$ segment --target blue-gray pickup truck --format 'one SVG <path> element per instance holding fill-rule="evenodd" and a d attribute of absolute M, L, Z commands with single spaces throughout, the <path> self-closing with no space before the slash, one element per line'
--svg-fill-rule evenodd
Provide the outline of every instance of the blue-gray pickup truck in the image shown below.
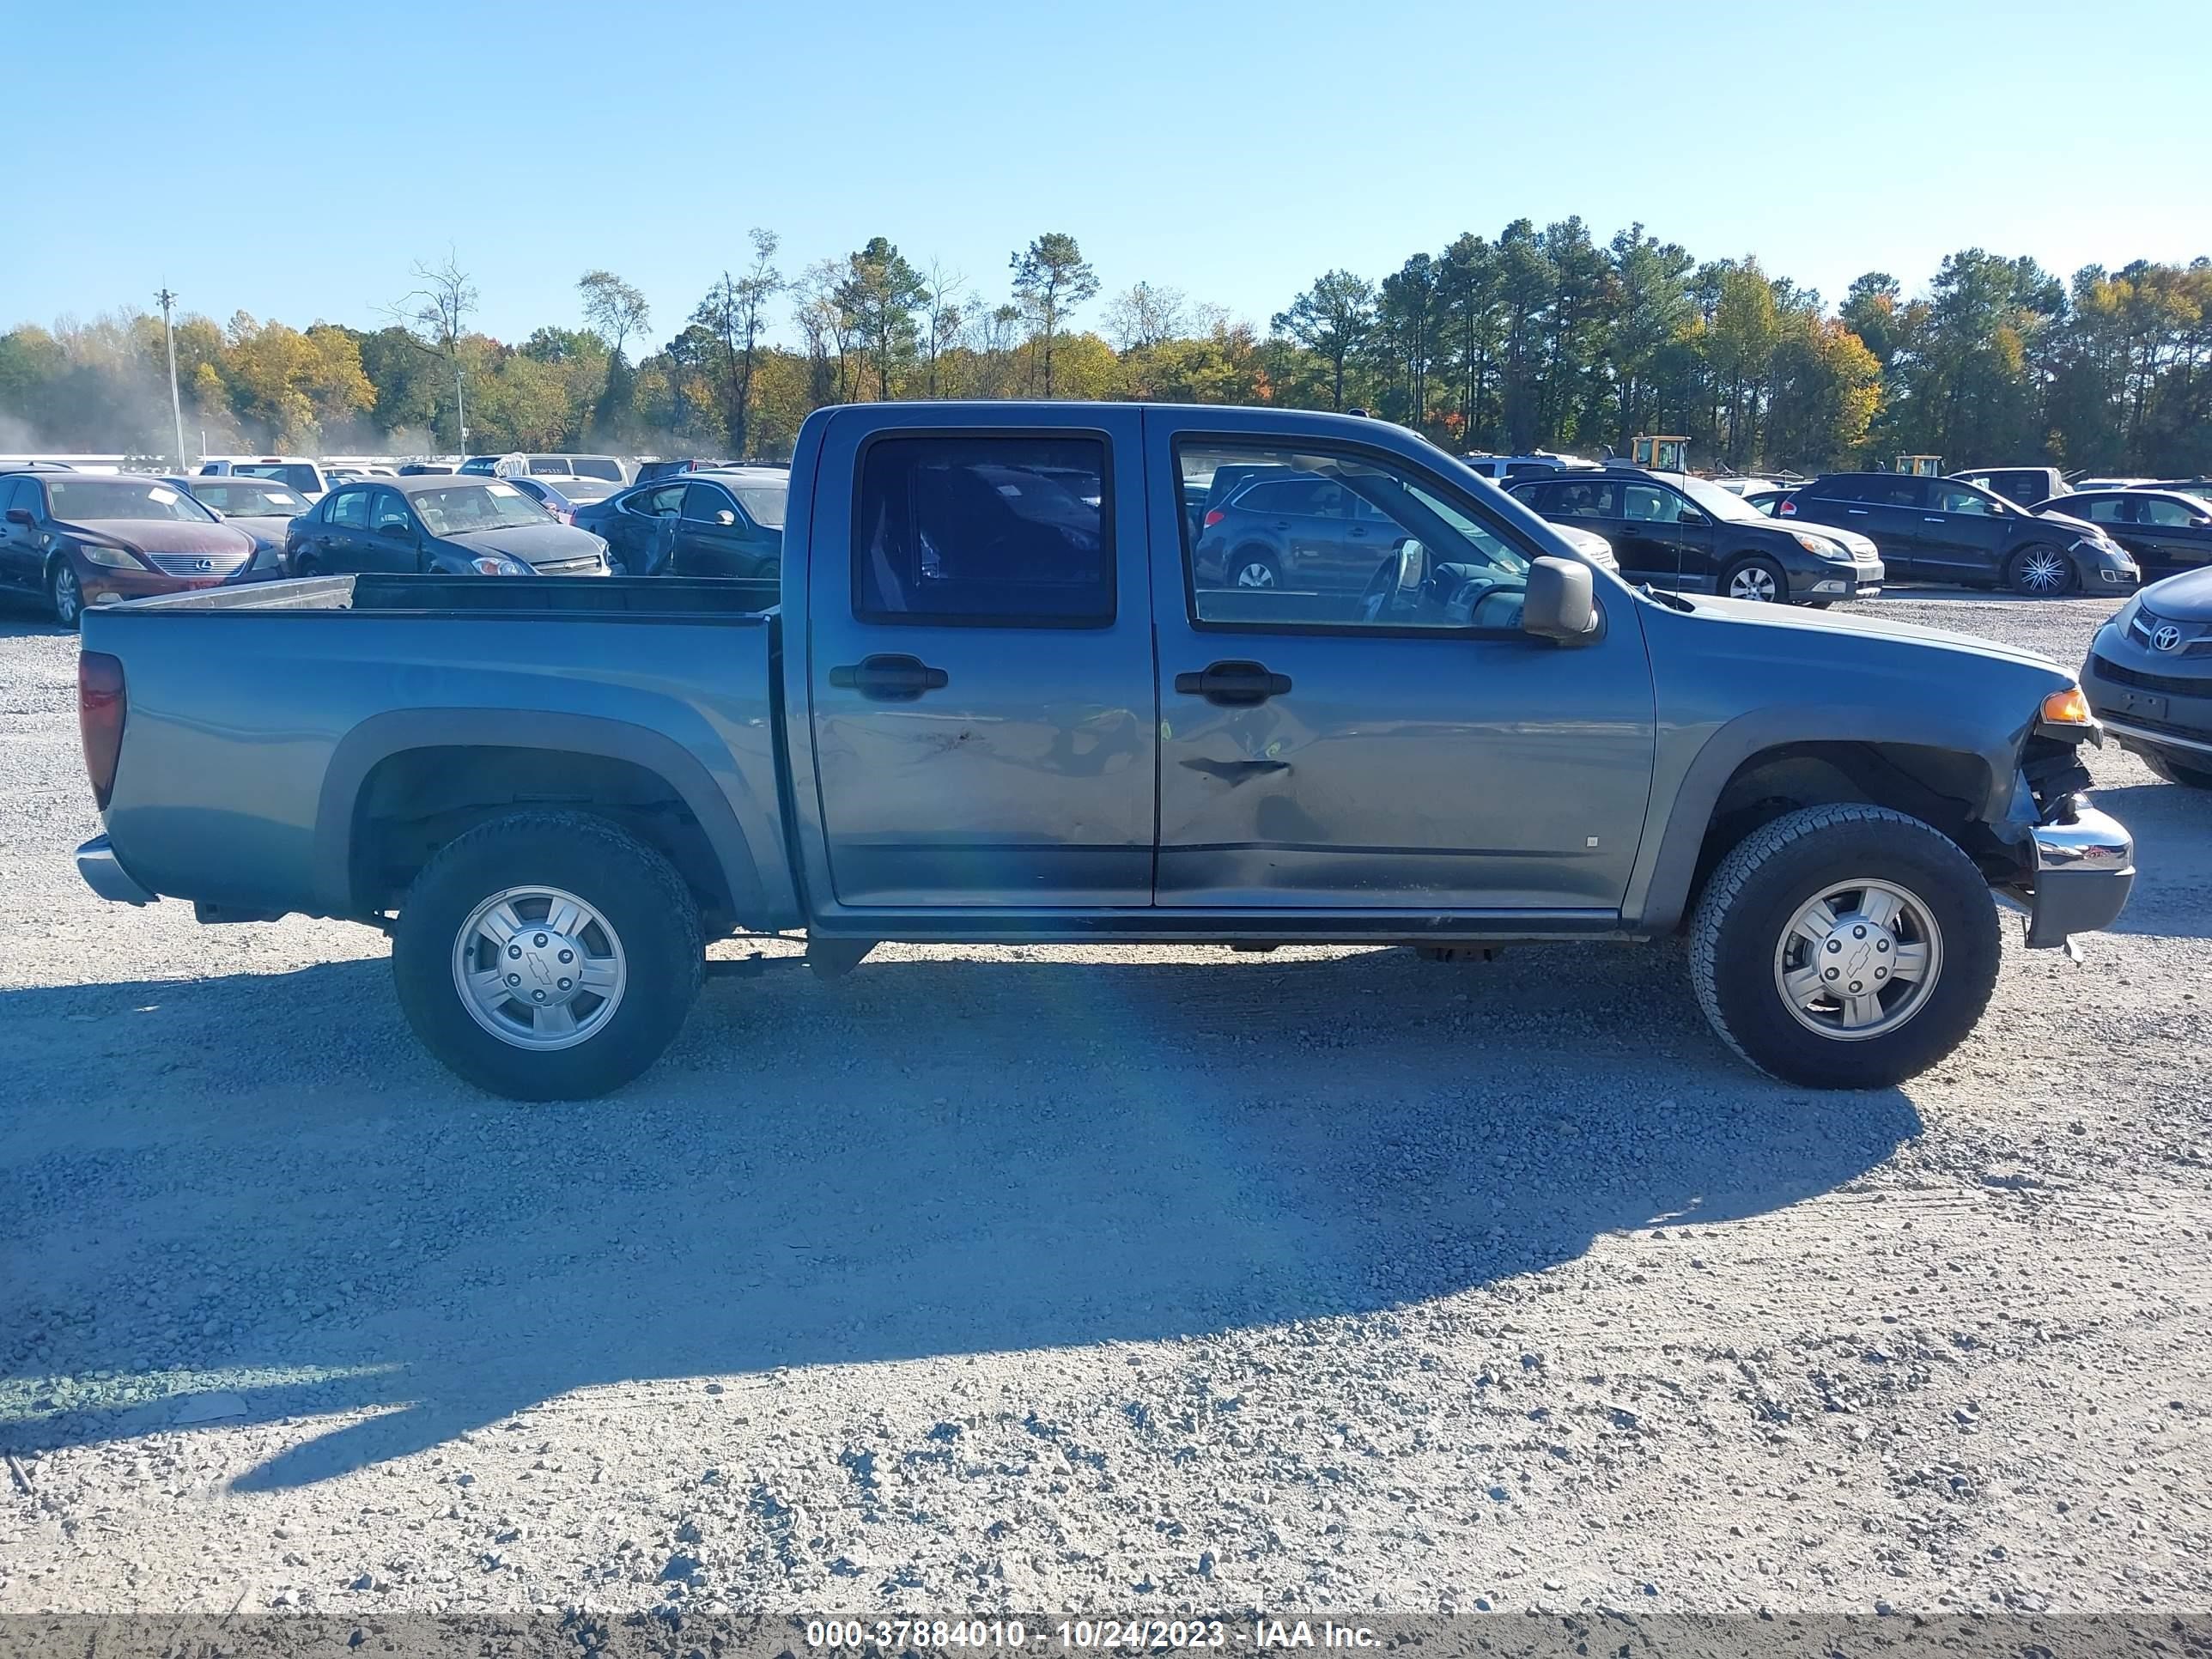
<path fill-rule="evenodd" d="M 1938 1061 L 1969 1035 L 2000 970 L 1997 894 L 2027 913 L 2027 944 L 2054 947 L 2118 915 L 2134 877 L 2130 837 L 2087 801 L 2078 745 L 2100 734 L 2070 674 L 1992 643 L 1868 620 L 1633 590 L 1440 449 L 1385 422 L 1306 412 L 1162 405 L 908 404 L 824 409 L 799 435 L 780 580 L 322 577 L 100 608 L 85 618 L 80 696 L 88 764 L 106 830 L 77 854 L 84 878 L 111 900 L 185 899 L 210 923 L 314 914 L 386 929 L 400 1003 L 422 1042 L 463 1079 L 515 1098 L 589 1097 L 649 1067 L 686 1018 L 712 939 L 803 929 L 816 967 L 842 972 L 884 940 L 1401 944 L 1448 957 L 1518 940 L 1645 941 L 1683 933 L 1696 993 L 1721 1039 L 1756 1067 L 1801 1085 L 1886 1085 Z M 1252 561 L 1198 560 L 1217 479 L 1245 499 L 1255 477 L 1292 481 L 1310 524 L 1274 526 L 1367 562 L 1364 585 L 1239 579 Z"/>

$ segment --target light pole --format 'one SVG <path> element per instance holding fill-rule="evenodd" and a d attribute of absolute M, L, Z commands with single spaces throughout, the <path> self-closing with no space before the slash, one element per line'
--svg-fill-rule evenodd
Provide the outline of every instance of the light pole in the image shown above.
<path fill-rule="evenodd" d="M 456 351 L 453 361 L 455 380 L 457 421 L 459 428 L 459 447 L 464 460 L 467 458 L 469 448 L 463 393 L 463 371 Z"/>
<path fill-rule="evenodd" d="M 185 456 L 178 383 L 172 317 L 172 307 L 176 296 L 165 287 L 156 295 L 163 311 L 169 381 L 172 398 L 174 439 L 179 474 L 189 471 Z"/>

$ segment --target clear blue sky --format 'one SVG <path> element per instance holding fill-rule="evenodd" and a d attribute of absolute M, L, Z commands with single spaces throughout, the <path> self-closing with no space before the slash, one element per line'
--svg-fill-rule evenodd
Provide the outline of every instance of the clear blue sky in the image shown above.
<path fill-rule="evenodd" d="M 1000 299 L 1010 252 L 1040 230 L 1073 232 L 1109 293 L 1143 277 L 1261 322 L 1327 267 L 1377 276 L 1461 232 L 1580 213 L 1601 240 L 1632 220 L 1703 258 L 1748 253 L 1836 301 L 1853 275 L 1878 267 L 1918 289 L 1946 252 L 1967 245 L 2033 256 L 2055 270 L 2212 253 L 2212 154 L 2201 0 L 1946 0 L 1634 4 L 1280 3 L 1238 9 L 1130 0 L 1111 4 L 607 4 L 184 7 L 131 3 L 22 9 L 7 27 L 9 177 L 135 180 L 125 196 L 23 194 L 0 268 L 0 326 L 145 304 L 165 281 L 191 310 L 368 325 L 409 283 L 410 262 L 454 250 L 483 292 L 478 327 L 514 339 L 541 321 L 577 321 L 576 276 L 603 264 L 643 289 L 664 340 L 757 224 L 780 233 L 786 273 L 884 233 L 919 264 L 935 255 Z"/>

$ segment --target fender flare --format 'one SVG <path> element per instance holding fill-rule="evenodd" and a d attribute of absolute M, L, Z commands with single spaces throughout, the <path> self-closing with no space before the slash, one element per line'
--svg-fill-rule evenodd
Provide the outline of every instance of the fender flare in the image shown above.
<path fill-rule="evenodd" d="M 574 714 L 475 708 L 395 710 L 370 717 L 350 730 L 333 750 L 319 797 L 313 846 L 314 880 L 326 915 L 351 915 L 357 910 L 351 878 L 355 815 L 364 784 L 377 766 L 398 755 L 424 749 L 484 747 L 519 748 L 595 756 L 635 764 L 667 782 L 698 823 L 720 867 L 734 913 L 741 921 L 762 918 L 778 906 L 772 903 L 754 848 L 727 797 L 700 760 L 671 737 L 630 722 Z M 774 826 L 755 828 L 772 848 Z"/>
<path fill-rule="evenodd" d="M 1989 772 L 1984 797 L 1973 805 L 1973 817 L 1993 824 L 2003 821 L 2010 809 L 2019 744 L 2026 732 L 2015 732 L 1992 750 L 1986 727 L 1931 716 L 1917 729 L 1900 729 L 1896 711 L 1839 706 L 1822 708 L 1771 708 L 1750 711 L 1725 722 L 1709 736 L 1681 773 L 1662 823 L 1650 823 L 1623 903 L 1624 918 L 1639 935 L 1671 933 L 1684 915 L 1707 830 L 1722 792 L 1744 763 L 1764 751 L 1814 743 L 1887 743 L 1944 750 L 1978 760 Z M 1656 788 L 1651 806 L 1655 820 L 1666 793 Z"/>

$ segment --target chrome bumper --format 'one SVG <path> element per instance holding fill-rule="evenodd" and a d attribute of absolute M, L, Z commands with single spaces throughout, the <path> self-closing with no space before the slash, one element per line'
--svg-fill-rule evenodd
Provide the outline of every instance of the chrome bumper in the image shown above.
<path fill-rule="evenodd" d="M 108 837 L 103 834 L 81 845 L 75 854 L 80 876 L 96 895 L 104 900 L 142 906 L 156 901 L 158 896 L 144 889 L 125 872 L 114 854 Z"/>
<path fill-rule="evenodd" d="M 2038 824 L 2033 832 L 2036 871 L 2027 940 L 2029 948 L 2063 948 L 2073 933 L 2096 931 L 2109 926 L 2124 910 L 2135 876 L 2132 839 L 2124 827 L 2107 814 L 2086 806 L 2076 806 L 2069 821 Z"/>

